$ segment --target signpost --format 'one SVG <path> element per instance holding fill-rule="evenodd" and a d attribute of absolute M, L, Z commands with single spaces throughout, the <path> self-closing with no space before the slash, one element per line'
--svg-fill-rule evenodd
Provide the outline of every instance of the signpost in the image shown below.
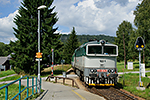
<path fill-rule="evenodd" d="M 128 69 L 133 70 L 133 62 L 128 62 Z"/>
<path fill-rule="evenodd" d="M 145 77 L 145 64 L 141 64 L 141 76 L 144 77 Z"/>
<path fill-rule="evenodd" d="M 139 51 L 139 87 L 143 87 L 143 82 L 141 80 L 141 51 L 145 48 L 145 44 L 142 37 L 138 37 L 135 44 L 135 48 Z"/>

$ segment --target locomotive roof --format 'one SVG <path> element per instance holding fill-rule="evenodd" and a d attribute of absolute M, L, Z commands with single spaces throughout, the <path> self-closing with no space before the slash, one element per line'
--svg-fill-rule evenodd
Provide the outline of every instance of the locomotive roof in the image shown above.
<path fill-rule="evenodd" d="M 87 45 L 88 44 L 101 44 L 101 42 L 100 41 L 102 40 L 100 40 L 96 41 L 98 40 L 94 41 L 87 42 L 81 45 L 79 48 L 81 48 Z M 117 46 L 117 45 L 107 42 L 105 42 L 105 44 L 114 45 L 112 46 Z"/>

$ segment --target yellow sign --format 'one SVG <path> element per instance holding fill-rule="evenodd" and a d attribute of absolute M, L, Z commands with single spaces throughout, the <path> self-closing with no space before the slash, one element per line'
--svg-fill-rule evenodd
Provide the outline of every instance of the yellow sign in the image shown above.
<path fill-rule="evenodd" d="M 44 53 L 37 52 L 36 54 L 36 58 L 42 58 L 42 54 Z"/>

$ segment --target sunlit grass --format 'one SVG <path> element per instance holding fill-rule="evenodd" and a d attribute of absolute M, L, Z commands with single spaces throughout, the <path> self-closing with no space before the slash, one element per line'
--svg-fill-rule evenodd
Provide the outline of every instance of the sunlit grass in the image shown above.
<path fill-rule="evenodd" d="M 14 75 L 16 76 L 7 77 L 1 80 L 0 81 L 0 82 L 7 81 L 16 80 L 20 78 L 20 75 Z"/>
<path fill-rule="evenodd" d="M 65 71 L 65 72 L 69 69 L 71 68 L 71 64 L 67 64 L 65 65 L 61 66 L 63 65 L 54 66 L 53 70 L 54 76 L 59 75 L 63 74 L 61 73 Z M 41 72 L 41 77 L 45 77 L 46 76 L 51 75 L 52 69 L 52 67 L 48 67 L 50 68 L 46 68 L 42 71 Z"/>
<path fill-rule="evenodd" d="M 118 72 L 123 72 L 124 69 L 124 72 L 137 71 L 139 71 L 139 62 L 138 61 L 134 61 L 133 64 L 133 70 L 130 69 L 129 71 L 127 68 L 128 67 L 127 65 L 125 69 L 124 66 L 124 62 L 117 62 L 117 66 Z M 148 70 L 150 70 L 150 67 L 145 67 L 146 72 Z"/>
<path fill-rule="evenodd" d="M 9 86 L 8 87 L 8 100 L 12 99 L 15 95 L 19 93 L 19 85 L 17 84 L 13 84 Z M 0 100 L 5 100 L 5 87 L 4 89 L 0 90 Z M 24 100 L 27 96 L 27 89 L 21 93 L 21 100 Z M 27 99 L 30 100 L 35 100 L 35 98 L 36 98 L 41 94 L 33 94 L 34 95 Z M 32 95 L 32 89 L 33 88 L 29 88 L 29 96 Z M 13 100 L 19 100 L 19 96 L 18 96 Z M 21 86 L 21 90 L 23 90 L 25 87 L 26 86 Z M 1 87 L 5 85 L 7 84 L 0 84 L 0 88 Z M 34 93 L 36 92 L 35 88 L 34 90 Z M 42 93 L 44 90 L 41 90 Z"/>
<path fill-rule="evenodd" d="M 13 74 L 17 74 L 12 70 L 8 70 L 6 71 L 1 71 L 0 73 L 0 77 L 2 77 L 7 76 Z"/>
<path fill-rule="evenodd" d="M 122 76 L 119 80 L 119 84 L 122 84 L 123 89 L 124 89 L 140 97 L 144 98 L 148 100 L 150 100 L 150 90 L 149 92 L 150 87 L 145 89 L 146 90 L 140 91 L 142 90 L 137 90 L 136 87 L 138 87 L 139 78 L 139 74 L 134 74 L 130 73 L 128 74 L 124 74 L 124 81 L 125 83 L 123 87 L 123 75 L 120 76 Z M 148 84 L 149 82 L 150 84 L 150 78 L 146 77 L 143 77 L 141 78 L 144 86 L 145 88 Z M 150 75 L 150 73 L 147 74 Z"/>

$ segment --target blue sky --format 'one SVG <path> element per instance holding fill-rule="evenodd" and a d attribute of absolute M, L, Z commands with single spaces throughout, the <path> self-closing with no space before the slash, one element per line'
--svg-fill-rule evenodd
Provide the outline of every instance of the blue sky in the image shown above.
<path fill-rule="evenodd" d="M 18 8 L 20 5 L 20 0 L 0 0 L 0 18 L 7 17 L 10 13 L 14 13 Z"/>
<path fill-rule="evenodd" d="M 96 35 L 103 34 L 111 36 L 116 36 L 116 31 L 119 24 L 125 20 L 130 22 L 134 25 L 133 20 L 134 22 L 134 17 L 133 12 L 138 3 L 142 3 L 142 0 L 54 0 L 52 7 L 56 5 L 55 11 L 59 13 L 58 14 L 59 19 L 55 26 L 55 27 L 59 27 L 57 31 L 61 34 L 69 34 L 74 26 L 76 31 L 79 35 L 83 34 Z M 18 10 L 22 0 L 0 0 L 0 42 L 3 42 L 9 44 L 10 40 L 14 41 L 17 40 L 13 34 L 13 31 L 12 27 L 15 27 L 15 23 L 14 25 L 13 20 L 15 16 L 18 12 Z"/>

